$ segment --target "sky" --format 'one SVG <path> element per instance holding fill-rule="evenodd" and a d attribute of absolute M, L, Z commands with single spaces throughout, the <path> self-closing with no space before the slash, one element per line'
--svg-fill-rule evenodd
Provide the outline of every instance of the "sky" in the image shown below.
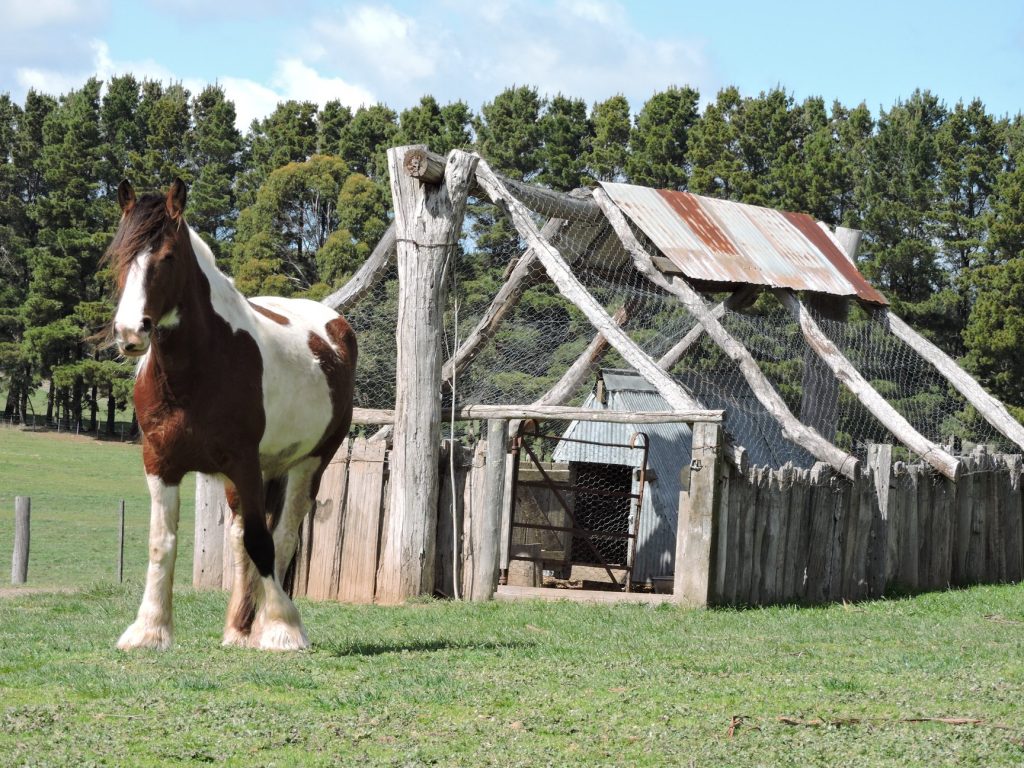
<path fill-rule="evenodd" d="M 781 86 L 798 101 L 814 95 L 852 107 L 864 101 L 874 114 L 926 88 L 950 105 L 978 98 L 996 115 L 1015 115 L 1024 110 L 1024 8 L 1022 0 L 929 0 L 860 0 L 856 3 L 750 0 L 723 2 L 680 0 L 441 0 L 427 1 L 217 0 L 0 0 L 0 90 L 21 103 L 29 87 L 56 95 L 81 85 L 92 74 L 105 79 L 123 72 L 166 82 L 179 81 L 194 93 L 209 83 L 219 83 L 236 105 L 240 130 L 287 99 L 339 100 L 353 108 L 381 102 L 401 112 L 429 93 L 442 103 L 463 100 L 475 111 L 508 86 L 529 84 L 548 97 L 560 93 L 594 103 L 623 93 L 636 113 L 651 95 L 672 85 L 695 87 L 707 103 L 723 86 L 736 85 L 744 96 Z"/>

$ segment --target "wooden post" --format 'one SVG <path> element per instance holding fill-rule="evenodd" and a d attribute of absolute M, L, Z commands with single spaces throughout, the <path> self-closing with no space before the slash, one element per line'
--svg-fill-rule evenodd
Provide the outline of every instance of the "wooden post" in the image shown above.
<path fill-rule="evenodd" d="M 217 477 L 197 472 L 195 499 L 195 526 L 193 568 L 193 587 L 200 589 L 222 589 L 228 586 L 224 581 L 224 574 L 233 570 L 225 567 L 225 551 L 229 562 L 233 556 L 229 549 L 225 550 L 226 527 L 230 526 L 230 511 L 227 506 L 223 481 Z"/>
<path fill-rule="evenodd" d="M 805 349 L 803 358 L 804 366 L 801 387 L 800 419 L 804 424 L 815 429 L 827 440 L 834 441 L 838 417 L 839 382 L 816 352 L 809 345 Z M 848 319 L 849 303 L 845 297 L 834 296 L 826 294 L 809 294 L 806 300 L 809 308 L 826 319 L 844 322 Z"/>
<path fill-rule="evenodd" d="M 118 576 L 118 584 L 123 583 L 124 563 L 124 548 L 125 526 L 125 501 L 122 499 L 119 504 L 119 527 L 118 550 L 118 564 L 117 568 Z"/>
<path fill-rule="evenodd" d="M 398 271 L 400 288 L 396 334 L 397 358 L 394 448 L 391 459 L 391 506 L 380 557 L 376 595 L 377 603 L 395 604 L 417 595 L 433 593 L 436 520 L 437 516 L 441 369 L 445 286 L 442 278 L 446 260 L 453 254 L 460 235 L 468 191 L 477 157 L 453 150 L 445 168 L 444 182 L 435 186 L 423 185 L 404 171 L 405 154 L 411 147 L 389 149 L 388 162 L 395 213 Z"/>
<path fill-rule="evenodd" d="M 27 579 L 30 545 L 30 526 L 31 498 L 24 496 L 15 496 L 15 526 L 11 584 L 24 584 Z"/>
<path fill-rule="evenodd" d="M 506 473 L 506 456 L 508 440 L 508 422 L 503 420 L 489 420 L 488 425 L 483 505 L 481 510 L 474 510 L 472 536 L 475 550 L 474 567 L 476 572 L 473 579 L 471 592 L 465 598 L 474 601 L 491 600 L 497 587 L 501 521 L 505 495 Z"/>
<path fill-rule="evenodd" d="M 695 606 L 707 606 L 712 596 L 712 554 L 716 527 L 720 511 L 720 455 L 722 444 L 722 430 L 718 424 L 694 424 L 692 428 L 692 460 L 688 487 L 681 492 L 677 534 L 674 583 L 675 601 Z"/>

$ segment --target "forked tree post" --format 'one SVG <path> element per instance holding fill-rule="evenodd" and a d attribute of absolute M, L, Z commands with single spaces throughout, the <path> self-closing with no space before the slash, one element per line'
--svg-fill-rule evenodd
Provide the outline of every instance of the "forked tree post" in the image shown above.
<path fill-rule="evenodd" d="M 443 349 L 444 274 L 446 261 L 452 257 L 460 235 L 466 202 L 477 158 L 462 151 L 452 151 L 445 165 L 443 178 L 435 183 L 421 181 L 407 173 L 405 161 L 407 153 L 424 147 L 399 147 L 388 150 L 388 165 L 393 199 L 399 291 L 396 337 L 397 342 L 394 447 L 391 456 L 391 505 L 383 534 L 378 570 L 376 601 L 383 604 L 399 603 L 413 596 L 433 593 L 437 497 L 438 499 L 441 405 L 440 392 Z"/>

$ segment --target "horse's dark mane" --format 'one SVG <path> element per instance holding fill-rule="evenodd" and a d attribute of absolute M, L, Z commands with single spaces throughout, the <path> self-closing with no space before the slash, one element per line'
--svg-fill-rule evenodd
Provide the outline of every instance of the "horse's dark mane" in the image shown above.
<path fill-rule="evenodd" d="M 109 265 L 119 289 L 123 284 L 127 271 L 135 257 L 148 248 L 155 248 L 160 244 L 167 227 L 172 221 L 167 209 L 164 196 L 156 194 L 147 194 L 140 197 L 129 213 L 122 221 L 113 240 L 102 258 L 102 264 Z"/>

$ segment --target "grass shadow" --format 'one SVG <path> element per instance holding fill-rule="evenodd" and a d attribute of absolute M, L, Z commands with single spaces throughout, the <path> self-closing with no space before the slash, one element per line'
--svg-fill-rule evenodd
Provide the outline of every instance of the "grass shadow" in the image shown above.
<path fill-rule="evenodd" d="M 440 651 L 463 650 L 515 650 L 534 647 L 537 643 L 529 641 L 461 641 L 439 639 L 441 640 L 386 643 L 364 642 L 332 643 L 314 643 L 314 650 L 324 652 L 336 657 L 355 656 L 374 656 L 395 653 L 431 653 Z"/>

